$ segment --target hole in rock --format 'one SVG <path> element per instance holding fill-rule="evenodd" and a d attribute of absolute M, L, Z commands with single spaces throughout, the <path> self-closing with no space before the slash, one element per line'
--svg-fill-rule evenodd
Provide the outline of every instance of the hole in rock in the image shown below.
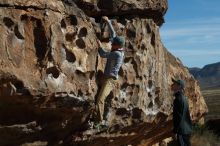
<path fill-rule="evenodd" d="M 45 57 L 47 50 L 47 40 L 45 30 L 42 24 L 41 20 L 33 18 L 36 22 L 34 23 L 36 23 L 33 31 L 34 37 L 34 43 L 36 51 L 36 56 L 38 57 L 38 61 L 42 61 Z"/>
<path fill-rule="evenodd" d="M 123 25 L 125 26 L 127 23 L 126 19 L 124 18 L 125 17 L 121 18 L 118 20 L 117 21 Z"/>
<path fill-rule="evenodd" d="M 80 88 L 78 91 L 78 97 L 82 97 L 83 95 L 83 93 Z"/>
<path fill-rule="evenodd" d="M 82 64 L 82 60 L 79 60 L 78 63 L 80 67 Z"/>
<path fill-rule="evenodd" d="M 86 28 L 84 27 L 80 29 L 78 37 L 80 38 L 81 37 L 85 37 L 88 33 Z"/>
<path fill-rule="evenodd" d="M 129 85 L 129 84 L 125 82 L 126 83 L 122 84 L 121 89 L 125 89 L 130 86 Z"/>
<path fill-rule="evenodd" d="M 52 74 L 54 78 L 58 78 L 60 74 L 59 69 L 58 71 L 57 67 L 53 66 L 55 67 L 51 67 L 46 70 L 47 75 L 48 74 Z"/>
<path fill-rule="evenodd" d="M 78 76 L 76 76 L 78 81 L 79 80 L 82 82 L 86 81 L 87 79 L 86 73 L 81 72 L 83 71 L 77 70 L 76 69 L 75 74 Z"/>
<path fill-rule="evenodd" d="M 155 47 L 155 40 L 156 42 L 155 37 L 155 33 L 152 33 L 151 38 L 151 45 Z"/>
<path fill-rule="evenodd" d="M 161 91 L 159 90 L 161 90 L 160 87 L 156 87 L 155 95 L 156 93 L 157 95 L 160 94 Z"/>
<path fill-rule="evenodd" d="M 23 21 L 28 20 L 28 16 L 25 14 L 23 15 L 21 15 L 20 20 Z"/>
<path fill-rule="evenodd" d="M 132 57 L 132 61 L 131 64 L 132 64 L 134 69 L 136 73 L 136 77 L 138 78 L 139 74 L 138 67 L 137 63 L 138 64 Z"/>
<path fill-rule="evenodd" d="M 67 49 L 65 49 L 66 55 L 66 60 L 69 62 L 74 63 L 76 61 L 76 57 L 75 56 L 72 52 Z"/>
<path fill-rule="evenodd" d="M 153 106 L 153 102 L 151 101 L 148 106 L 148 108 L 152 108 Z"/>
<path fill-rule="evenodd" d="M 131 57 L 127 57 L 124 59 L 124 63 L 128 63 L 131 59 Z"/>
<path fill-rule="evenodd" d="M 151 29 L 149 24 L 148 23 L 146 27 L 148 35 L 150 32 L 151 34 Z"/>
<path fill-rule="evenodd" d="M 123 97 L 121 103 L 126 103 L 125 97 L 124 99 Z"/>
<path fill-rule="evenodd" d="M 24 38 L 20 32 L 19 33 L 18 25 L 16 25 L 14 29 L 14 32 L 17 38 L 20 39 L 24 39 Z"/>
<path fill-rule="evenodd" d="M 126 32 L 127 36 L 130 38 L 135 38 L 136 37 L 136 33 L 135 30 L 128 29 Z"/>
<path fill-rule="evenodd" d="M 148 96 L 148 97 L 152 97 L 152 95 L 149 91 Z"/>
<path fill-rule="evenodd" d="M 78 24 L 77 17 L 74 15 L 71 15 L 65 19 L 71 24 L 69 25 L 74 25 L 74 26 Z"/>
<path fill-rule="evenodd" d="M 84 40 L 81 38 L 80 38 L 76 40 L 76 44 L 79 48 L 84 49 L 86 46 Z"/>
<path fill-rule="evenodd" d="M 23 82 L 19 81 L 15 81 L 17 82 L 13 83 L 16 88 L 16 89 L 20 89 L 24 88 L 24 86 Z"/>
<path fill-rule="evenodd" d="M 9 28 L 11 28 L 14 24 L 14 23 L 11 18 L 7 17 L 4 17 L 3 20 L 4 24 Z"/>
<path fill-rule="evenodd" d="M 22 81 L 16 81 L 13 83 L 16 88 L 18 93 L 22 93 L 22 95 L 30 95 L 30 93 L 28 89 L 24 87 L 24 85 Z"/>
<path fill-rule="evenodd" d="M 134 50 L 134 49 L 133 45 L 129 42 L 128 49 L 130 50 Z"/>
<path fill-rule="evenodd" d="M 120 115 L 120 116 L 128 114 L 128 111 L 124 108 L 119 108 L 118 110 L 117 108 L 116 115 Z"/>
<path fill-rule="evenodd" d="M 61 28 L 66 28 L 66 23 L 64 19 L 62 19 L 61 22 Z"/>
<path fill-rule="evenodd" d="M 145 44 L 141 44 L 141 48 L 143 51 L 146 47 Z"/>
<path fill-rule="evenodd" d="M 66 41 L 71 42 L 75 39 L 76 33 L 67 33 L 65 36 Z"/>
<path fill-rule="evenodd" d="M 124 76 L 124 72 L 122 68 L 119 69 L 119 74 L 118 72 L 119 76 L 123 77 Z"/>
<path fill-rule="evenodd" d="M 155 99 L 155 103 L 158 105 L 161 105 L 161 102 L 158 95 Z"/>
<path fill-rule="evenodd" d="M 151 88 L 152 88 L 153 84 L 153 82 L 154 81 L 150 80 L 148 82 L 148 87 Z"/>
<path fill-rule="evenodd" d="M 132 113 L 132 118 L 136 119 L 140 119 L 141 117 L 142 110 L 138 108 L 134 108 L 132 111 L 133 115 Z"/>
<path fill-rule="evenodd" d="M 89 79 L 92 80 L 93 78 L 94 76 L 95 78 L 95 71 L 92 71 L 89 75 Z"/>

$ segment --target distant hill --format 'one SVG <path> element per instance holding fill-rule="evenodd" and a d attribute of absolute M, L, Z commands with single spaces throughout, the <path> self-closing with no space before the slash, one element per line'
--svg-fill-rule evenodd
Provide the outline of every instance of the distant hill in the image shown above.
<path fill-rule="evenodd" d="M 202 68 L 189 68 L 190 73 L 199 81 L 201 88 L 208 88 L 220 86 L 220 62 L 216 63 L 207 65 Z"/>

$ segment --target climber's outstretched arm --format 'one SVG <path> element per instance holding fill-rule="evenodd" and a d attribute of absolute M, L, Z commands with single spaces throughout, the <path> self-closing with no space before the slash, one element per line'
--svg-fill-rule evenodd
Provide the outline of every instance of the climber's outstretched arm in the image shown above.
<path fill-rule="evenodd" d="M 102 18 L 106 23 L 107 21 L 108 26 L 110 30 L 111 35 L 111 39 L 114 39 L 112 38 L 116 37 L 116 33 L 111 23 L 111 19 L 110 21 L 107 16 L 103 16 Z"/>

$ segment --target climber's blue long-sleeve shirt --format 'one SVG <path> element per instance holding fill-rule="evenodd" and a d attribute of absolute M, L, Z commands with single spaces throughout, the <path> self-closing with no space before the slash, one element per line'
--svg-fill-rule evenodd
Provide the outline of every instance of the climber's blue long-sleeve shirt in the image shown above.
<path fill-rule="evenodd" d="M 107 52 L 102 48 L 99 48 L 98 53 L 99 51 L 100 56 L 103 58 L 107 58 L 107 62 L 105 68 L 104 74 L 107 76 L 113 77 L 114 79 L 118 79 L 118 74 L 119 70 L 123 63 L 124 53 L 123 49 L 119 49 L 115 51 Z M 116 38 L 116 34 L 114 29 L 110 21 L 108 21 L 108 25 L 110 30 L 111 36 L 111 41 L 115 36 Z"/>

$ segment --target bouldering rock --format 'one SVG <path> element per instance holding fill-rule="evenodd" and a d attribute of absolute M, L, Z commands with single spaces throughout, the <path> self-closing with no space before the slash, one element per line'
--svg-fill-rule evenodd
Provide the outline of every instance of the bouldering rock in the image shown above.
<path fill-rule="evenodd" d="M 145 17 L 152 18 L 158 25 L 162 25 L 164 21 L 163 15 L 166 13 L 168 7 L 167 0 L 152 0 L 154 1 L 146 0 L 71 0 L 76 3 L 78 7 L 82 9 L 88 16 L 95 17 L 97 18 L 104 15 L 112 16 L 125 17 L 137 17 L 135 16 L 141 17 Z M 70 0 L 65 0 L 68 1 L 72 1 Z"/>
<path fill-rule="evenodd" d="M 194 121 L 199 120 L 207 112 L 207 108 L 197 83 L 180 61 L 167 51 L 160 39 L 159 29 L 163 21 L 163 16 L 167 9 L 167 2 L 155 0 L 151 1 L 127 1 L 121 0 L 117 1 L 55 0 L 37 0 L 33 1 L 15 0 L 8 1 L 2 0 L 0 4 L 0 100 L 0 128 L 1 134 L 0 144 L 5 145 L 28 145 L 32 144 L 47 145 L 109 146 L 130 145 L 151 145 L 161 141 L 172 134 L 172 105 L 173 97 L 170 91 L 171 77 L 183 78 L 186 82 L 186 94 L 188 98 L 192 117 Z M 94 109 L 94 105 L 106 61 L 98 56 L 97 38 L 101 38 L 106 49 L 110 49 L 109 36 L 107 28 L 99 18 L 103 15 L 108 15 L 112 19 L 113 25 L 118 35 L 126 36 L 126 49 L 124 63 L 119 73 L 119 79 L 117 87 L 111 92 L 106 101 L 106 112 L 109 125 L 109 129 L 103 130 L 89 129 L 91 116 Z M 30 134 L 23 129 L 27 130 Z"/>

